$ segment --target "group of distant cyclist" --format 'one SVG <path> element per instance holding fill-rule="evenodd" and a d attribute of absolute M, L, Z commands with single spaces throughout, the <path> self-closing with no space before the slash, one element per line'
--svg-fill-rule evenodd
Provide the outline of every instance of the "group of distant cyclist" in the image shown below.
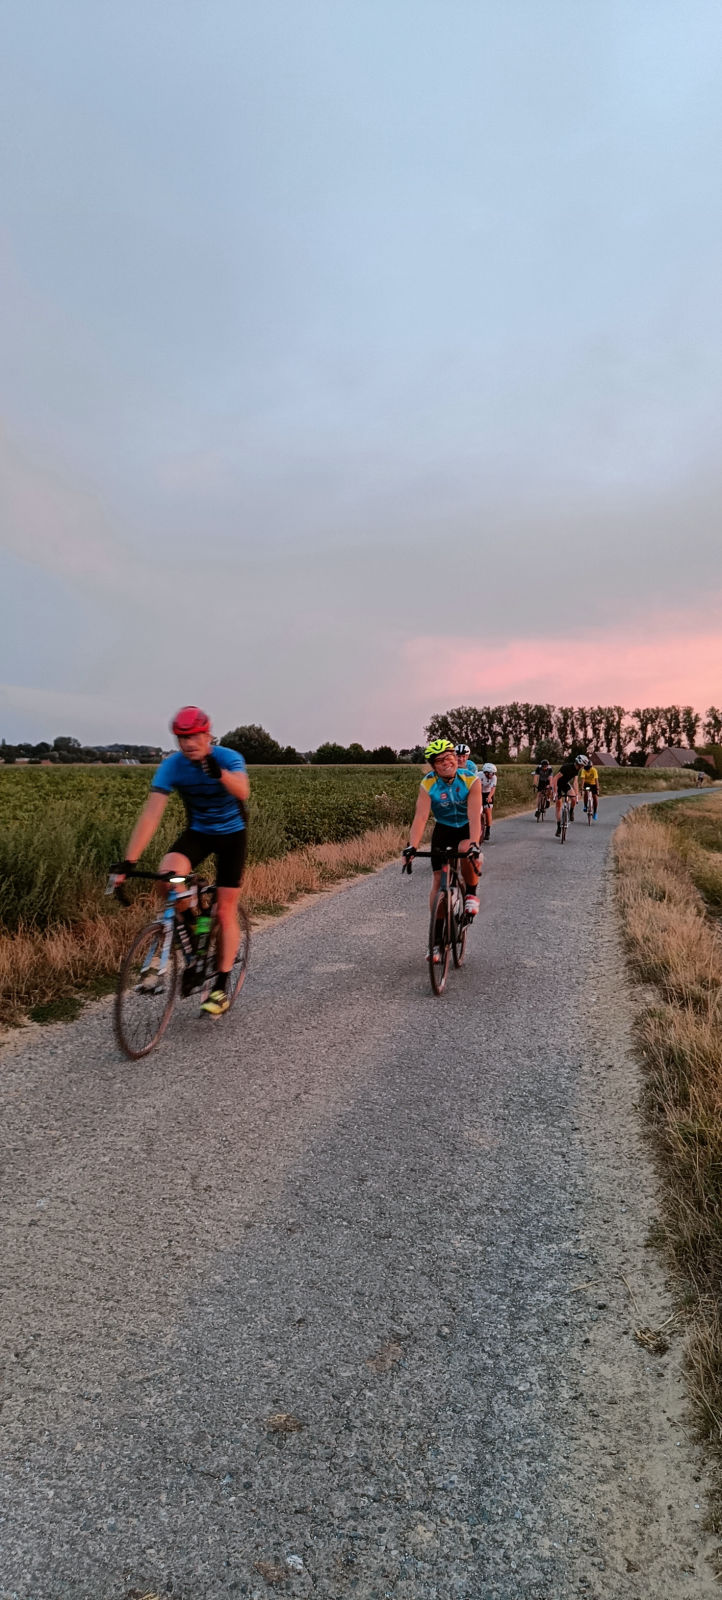
<path fill-rule="evenodd" d="M 478 885 L 482 867 L 481 842 L 490 840 L 497 771 L 494 762 L 485 762 L 480 770 L 472 760 L 469 745 L 440 738 L 431 741 L 423 753 L 432 771 L 422 779 L 407 846 L 402 851 L 407 866 L 419 849 L 430 815 L 434 822 L 430 848 L 433 879 L 430 895 L 432 912 L 437 899 L 443 867 L 450 848 L 458 851 L 462 876 L 466 887 L 465 908 L 467 920 L 473 919 L 479 911 Z M 536 815 L 550 803 L 553 795 L 556 802 L 557 836 L 562 834 L 561 812 L 565 797 L 569 802 L 572 819 L 575 806 L 580 797 L 579 780 L 583 780 L 585 812 L 590 807 L 593 821 L 598 817 L 599 775 L 588 754 L 562 761 L 556 774 L 547 758 L 538 764 L 532 777 L 536 796 Z M 433 940 L 428 959 L 438 960 L 438 946 Z"/>
<path fill-rule="evenodd" d="M 124 860 L 111 868 L 112 880 L 118 887 L 130 875 L 157 830 L 170 793 L 177 792 L 185 805 L 186 825 L 165 856 L 159 871 L 168 878 L 189 876 L 206 856 L 215 854 L 217 861 L 215 912 L 218 924 L 218 970 L 201 1010 L 215 1018 L 229 1009 L 228 984 L 240 942 L 239 899 L 246 854 L 246 807 L 250 786 L 244 757 L 236 751 L 213 743 L 210 718 L 197 706 L 185 706 L 170 723 L 179 748 L 162 762 L 153 776 L 150 793 L 129 840 Z M 431 906 L 435 905 L 442 873 L 450 852 L 457 856 L 464 886 L 464 913 L 469 922 L 479 911 L 478 887 L 482 864 L 481 843 L 490 840 L 497 778 L 496 764 L 487 760 L 479 770 L 467 745 L 441 738 L 430 741 L 424 753 L 430 769 L 421 782 L 404 858 L 407 866 L 419 850 L 430 816 L 434 823 L 430 847 L 432 871 Z M 579 798 L 579 779 L 582 775 L 586 800 L 596 820 L 599 794 L 599 776 L 588 755 L 564 761 L 555 775 L 548 760 L 541 760 L 533 775 L 538 810 L 556 799 L 557 833 L 561 832 L 560 813 L 565 796 L 574 804 Z M 150 992 L 157 992 L 156 972 L 150 969 L 140 981 Z"/>
<path fill-rule="evenodd" d="M 558 771 L 555 775 L 551 763 L 545 759 L 538 764 L 533 775 L 533 781 L 537 796 L 536 814 L 537 820 L 554 797 L 556 805 L 557 837 L 562 833 L 561 815 L 564 799 L 568 799 L 571 819 L 573 821 L 575 807 L 580 798 L 579 785 L 581 781 L 583 792 L 584 813 L 588 813 L 591 807 L 591 820 L 596 822 L 598 815 L 599 789 L 599 775 L 589 756 L 581 754 L 563 761 Z"/>

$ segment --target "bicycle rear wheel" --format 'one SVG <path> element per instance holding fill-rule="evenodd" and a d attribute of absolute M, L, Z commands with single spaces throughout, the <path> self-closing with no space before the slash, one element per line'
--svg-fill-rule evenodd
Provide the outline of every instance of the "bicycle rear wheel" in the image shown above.
<path fill-rule="evenodd" d="M 133 941 L 120 968 L 114 1006 L 114 1030 L 119 1047 L 130 1060 L 137 1060 L 148 1054 L 160 1040 L 169 1022 L 178 989 L 178 953 L 174 938 L 164 970 L 156 970 L 156 964 L 162 952 L 165 938 L 165 928 L 161 922 L 156 921 L 142 928 Z"/>
<path fill-rule="evenodd" d="M 464 961 L 465 949 L 468 927 L 464 905 L 464 893 L 458 884 L 452 894 L 451 927 L 453 961 L 456 968 L 461 967 Z"/>
<path fill-rule="evenodd" d="M 429 942 L 429 974 L 432 990 L 437 995 L 441 995 L 445 989 L 451 951 L 450 914 L 449 897 L 447 891 L 440 890 L 435 899 L 430 921 Z M 440 958 L 438 962 L 434 961 L 435 946 L 439 950 Z"/>
<path fill-rule="evenodd" d="M 561 842 L 564 843 L 566 839 L 568 820 L 568 808 L 566 802 L 562 806 L 561 821 Z"/>
<path fill-rule="evenodd" d="M 240 992 L 244 983 L 247 969 L 250 949 L 250 920 L 244 907 L 239 905 L 238 914 L 241 933 L 240 941 L 236 956 L 232 965 L 226 987 L 226 991 L 231 1007 Z M 217 924 L 213 925 L 206 966 L 206 979 L 202 986 L 200 997 L 201 1004 L 206 1000 L 211 992 L 213 980 L 218 970 L 217 943 Z"/>

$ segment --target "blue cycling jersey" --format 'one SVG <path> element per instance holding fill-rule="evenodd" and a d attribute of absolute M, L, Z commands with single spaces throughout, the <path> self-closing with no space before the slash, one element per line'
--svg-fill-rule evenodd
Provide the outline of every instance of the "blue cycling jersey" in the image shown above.
<path fill-rule="evenodd" d="M 452 781 L 448 782 L 433 772 L 422 779 L 420 787 L 430 795 L 432 812 L 436 821 L 453 828 L 463 828 L 468 821 L 468 795 L 477 775 L 458 770 Z"/>
<path fill-rule="evenodd" d="M 176 751 L 164 760 L 155 773 L 151 786 L 152 791 L 168 794 L 174 791 L 180 795 L 187 813 L 188 826 L 195 831 L 208 834 L 229 834 L 242 830 L 245 825 L 240 809 L 240 801 L 228 792 L 219 780 L 204 774 L 199 766 L 190 761 L 181 751 Z M 246 771 L 246 764 L 239 752 L 217 745 L 212 752 L 220 767 L 227 771 Z"/>
<path fill-rule="evenodd" d="M 468 759 L 463 767 L 458 768 L 458 773 L 474 776 L 478 775 L 478 766 L 470 759 Z"/>

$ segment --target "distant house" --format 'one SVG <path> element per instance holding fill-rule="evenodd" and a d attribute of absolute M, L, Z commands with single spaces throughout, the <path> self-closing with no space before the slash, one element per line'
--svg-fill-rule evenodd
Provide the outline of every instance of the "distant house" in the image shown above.
<path fill-rule="evenodd" d="M 594 754 L 594 764 L 603 767 L 618 767 L 619 763 L 612 753 L 608 751 L 599 751 Z"/>
<path fill-rule="evenodd" d="M 697 751 L 691 748 L 675 747 L 666 747 L 648 756 L 645 763 L 645 767 L 682 768 L 690 766 L 697 758 Z"/>

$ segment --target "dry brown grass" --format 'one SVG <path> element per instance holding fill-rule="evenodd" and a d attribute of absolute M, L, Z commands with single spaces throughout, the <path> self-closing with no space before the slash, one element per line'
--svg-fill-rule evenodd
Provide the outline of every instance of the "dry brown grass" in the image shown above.
<path fill-rule="evenodd" d="M 0 1024 L 18 1024 L 38 1007 L 91 991 L 114 975 L 133 934 L 147 920 L 153 901 L 146 894 L 122 913 L 110 904 L 108 915 L 94 916 L 76 924 L 44 930 L 21 929 L 14 935 L 0 935 Z M 320 892 L 345 878 L 373 870 L 399 853 L 407 837 L 407 830 L 390 824 L 340 843 L 330 843 L 291 853 L 280 859 L 249 866 L 244 883 L 244 901 L 251 915 L 278 913 L 301 895 Z"/>
<path fill-rule="evenodd" d="M 703 1427 L 722 1444 L 722 942 L 719 927 L 707 908 L 715 899 L 703 893 L 707 874 L 716 885 L 719 863 L 695 836 L 700 827 L 697 813 L 689 806 L 665 816 L 639 810 L 626 819 L 616 835 L 619 899 L 631 961 L 638 975 L 660 989 L 660 1002 L 647 1009 L 640 1019 L 638 1037 L 647 1075 L 645 1102 L 661 1158 L 664 1181 L 664 1229 L 667 1246 L 686 1284 L 684 1299 L 691 1321 L 690 1362 L 693 1395 Z M 722 795 L 704 805 L 713 825 L 712 842 L 722 837 Z"/>

